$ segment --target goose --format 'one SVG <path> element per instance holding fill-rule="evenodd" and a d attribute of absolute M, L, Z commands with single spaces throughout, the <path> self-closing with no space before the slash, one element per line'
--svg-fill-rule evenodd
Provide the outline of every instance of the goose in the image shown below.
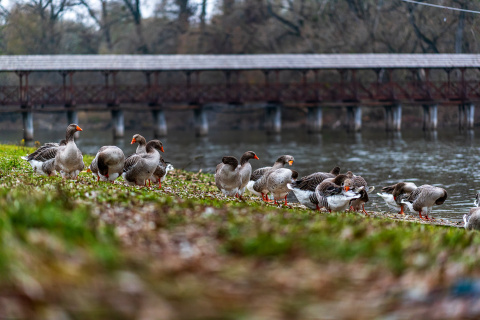
<path fill-rule="evenodd" d="M 139 134 L 135 134 L 132 138 L 131 144 L 138 143 L 138 145 L 136 149 L 136 154 L 139 154 L 146 153 L 146 144 L 147 144 L 146 140 L 143 136 Z"/>
<path fill-rule="evenodd" d="M 463 217 L 464 223 L 465 223 L 464 228 L 468 230 L 480 230 L 480 193 L 477 193 L 476 198 L 474 202 L 475 207 L 470 209 L 470 210 L 469 214 L 465 214 Z"/>
<path fill-rule="evenodd" d="M 83 170 L 85 166 L 83 161 L 83 157 L 81 152 L 76 145 L 74 139 L 74 134 L 78 131 L 83 131 L 77 124 L 71 124 L 67 127 L 66 134 L 66 145 L 59 146 L 55 156 L 54 165 L 55 170 L 59 172 L 64 179 L 66 178 L 77 179 L 79 173 Z"/>
<path fill-rule="evenodd" d="M 275 204 L 277 204 L 277 200 L 285 199 L 285 206 L 288 205 L 287 200 L 287 196 L 290 191 L 287 185 L 293 183 L 298 177 L 298 173 L 297 171 L 284 168 L 280 168 L 272 172 L 268 175 L 267 182 L 267 188 L 269 193 L 273 194 Z"/>
<path fill-rule="evenodd" d="M 302 186 L 297 183 L 287 184 L 287 188 L 293 191 L 298 201 L 303 205 L 311 209 L 315 209 L 319 210 L 318 201 L 317 196 L 316 198 L 315 190 L 318 185 L 317 184 L 313 190 L 310 189 L 313 182 L 308 185 L 303 183 L 303 190 Z M 321 182 L 327 181 L 339 186 L 348 190 L 351 186 L 351 180 L 347 180 L 347 176 L 344 174 L 339 174 L 333 178 L 332 177 L 326 178 Z M 301 184 L 303 178 L 299 180 Z M 316 175 L 313 174 L 309 176 Z"/>
<path fill-rule="evenodd" d="M 116 179 L 121 175 L 122 175 L 125 161 L 125 156 L 122 150 L 115 146 L 104 146 L 100 148 L 92 162 L 87 170 L 92 172 L 97 178 L 97 181 L 110 181 L 112 182 Z"/>
<path fill-rule="evenodd" d="M 363 177 L 355 175 L 349 170 L 346 175 L 352 180 L 352 187 L 355 190 L 359 189 L 363 187 L 363 189 L 359 192 L 361 196 L 359 198 L 352 200 L 351 205 L 351 209 L 355 211 L 359 211 L 361 209 L 365 215 L 368 215 L 364 208 L 364 204 L 369 201 L 368 193 L 371 193 L 375 187 L 373 186 L 368 187 L 368 185 L 366 181 Z"/>
<path fill-rule="evenodd" d="M 404 205 L 401 200 L 405 200 L 417 187 L 414 183 L 410 182 L 399 182 L 393 185 L 387 186 L 382 188 L 382 193 L 378 193 L 376 194 L 383 198 L 389 208 L 393 210 L 400 210 L 398 214 L 404 214 Z"/>
<path fill-rule="evenodd" d="M 317 199 L 318 203 L 317 209 L 324 207 L 330 212 L 335 211 L 346 211 L 349 206 L 351 200 L 361 197 L 359 193 L 363 188 L 362 186 L 356 193 L 352 190 L 347 190 L 348 188 L 340 186 L 330 181 L 324 181 L 318 185 L 315 190 L 315 195 Z M 351 184 L 350 180 L 345 182 L 348 184 Z"/>
<path fill-rule="evenodd" d="M 174 169 L 173 165 L 169 163 L 167 164 L 163 158 L 164 157 L 160 157 L 160 161 L 151 177 L 150 178 L 151 182 L 156 183 L 158 182 L 159 186 L 159 190 L 161 187 L 161 183 L 165 178 L 168 173 Z"/>
<path fill-rule="evenodd" d="M 215 182 L 218 189 L 226 196 L 235 196 L 238 194 L 241 183 L 241 178 L 239 172 L 240 167 L 236 158 L 232 156 L 226 156 L 222 158 L 222 162 L 216 166 L 215 178 Z"/>
<path fill-rule="evenodd" d="M 253 172 L 248 183 L 246 187 L 249 191 L 258 196 L 261 196 L 264 201 L 269 201 L 268 197 L 267 180 L 269 173 L 276 170 L 284 167 L 287 163 L 291 166 L 294 161 L 294 157 L 290 155 L 283 155 L 278 158 L 272 167 L 265 167 L 257 169 Z"/>
<path fill-rule="evenodd" d="M 56 174 L 54 166 L 55 157 L 59 146 L 63 146 L 66 145 L 66 140 L 61 140 L 60 143 L 46 143 L 35 151 L 29 155 L 20 157 L 28 162 L 32 167 L 37 174 L 43 175 L 52 176 Z"/>
<path fill-rule="evenodd" d="M 256 181 L 262 177 L 267 171 L 273 168 L 278 169 L 284 167 L 287 163 L 291 166 L 292 165 L 294 161 L 294 157 L 289 155 L 281 155 L 276 161 L 272 167 L 265 167 L 259 168 L 253 171 L 250 178 L 251 181 Z"/>
<path fill-rule="evenodd" d="M 422 185 L 411 192 L 409 196 L 405 199 L 401 199 L 401 203 L 406 204 L 410 211 L 414 212 L 418 212 L 421 219 L 428 220 L 432 220 L 428 216 L 431 212 L 433 205 L 442 205 L 447 198 L 447 191 L 442 188 L 429 185 Z M 422 217 L 422 210 L 425 214 L 425 217 Z"/>
<path fill-rule="evenodd" d="M 243 194 L 252 174 L 252 167 L 250 163 L 249 162 L 250 159 L 254 159 L 259 160 L 258 156 L 252 151 L 246 151 L 242 156 L 240 162 L 240 166 L 239 171 L 241 183 L 238 194 L 239 198 L 242 199 Z"/>
<path fill-rule="evenodd" d="M 163 148 L 162 143 L 158 140 L 150 140 L 146 145 L 146 153 L 142 154 L 134 154 L 130 156 L 126 159 L 122 175 L 128 185 L 146 186 L 146 180 L 151 177 L 151 176 L 157 167 L 160 159 L 160 152 Z"/>
<path fill-rule="evenodd" d="M 292 187 L 297 188 L 301 190 L 306 190 L 315 191 L 316 186 L 325 180 L 325 179 L 334 178 L 340 174 L 340 167 L 336 166 L 329 172 L 319 172 L 313 173 L 302 178 L 292 183 Z"/>

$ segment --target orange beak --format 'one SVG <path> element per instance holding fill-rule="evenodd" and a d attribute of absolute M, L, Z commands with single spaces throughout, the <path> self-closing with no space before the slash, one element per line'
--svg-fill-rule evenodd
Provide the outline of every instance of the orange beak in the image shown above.
<path fill-rule="evenodd" d="M 91 172 L 91 169 L 89 168 L 88 167 L 86 171 L 87 173 Z"/>
<path fill-rule="evenodd" d="M 76 129 L 76 131 L 83 131 L 77 124 Z"/>
<path fill-rule="evenodd" d="M 134 138 L 132 138 L 131 144 L 132 144 L 136 143 L 136 139 Z"/>
<path fill-rule="evenodd" d="M 164 149 L 162 145 L 160 149 L 162 153 L 163 151 L 164 153 Z"/>
<path fill-rule="evenodd" d="M 259 159 L 257 155 L 256 156 L 255 154 L 254 159 L 260 160 Z"/>
<path fill-rule="evenodd" d="M 295 161 L 292 160 L 288 161 L 288 162 L 290 166 L 294 164 L 292 163 Z"/>
<path fill-rule="evenodd" d="M 344 187 L 345 191 L 349 191 L 350 187 L 348 186 L 346 186 Z"/>

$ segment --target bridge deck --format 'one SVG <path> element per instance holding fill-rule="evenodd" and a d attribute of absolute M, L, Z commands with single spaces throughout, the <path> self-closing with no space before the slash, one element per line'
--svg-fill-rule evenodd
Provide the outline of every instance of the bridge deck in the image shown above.
<path fill-rule="evenodd" d="M 0 71 L 182 71 L 221 70 L 290 70 L 339 69 L 377 69 L 381 68 L 398 69 L 421 68 L 480 68 L 480 54 L 260 54 L 256 55 L 18 55 L 12 56 L 6 55 L 0 56 Z"/>

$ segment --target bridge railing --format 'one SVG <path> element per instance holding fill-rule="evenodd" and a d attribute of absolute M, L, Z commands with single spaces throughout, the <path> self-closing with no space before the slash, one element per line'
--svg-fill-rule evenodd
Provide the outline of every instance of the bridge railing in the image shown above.
<path fill-rule="evenodd" d="M 160 85 L 156 86 L 130 85 L 118 85 L 114 87 L 98 85 L 77 85 L 70 88 L 67 93 L 64 86 L 30 86 L 21 90 L 18 86 L 0 86 L 0 105 L 38 105 L 103 104 L 116 105 L 124 103 L 143 103 L 147 104 L 180 103 L 203 104 L 213 102 L 240 103 L 273 101 L 280 102 L 310 102 L 325 103 L 358 102 L 364 104 L 393 101 L 413 102 L 426 101 L 444 102 L 455 101 L 480 101 L 480 81 L 470 80 L 462 82 L 451 81 L 447 82 L 395 82 L 381 83 L 373 82 L 369 83 L 353 82 L 342 83 L 330 82 L 308 83 L 282 83 L 273 85 L 257 84 L 237 84 L 233 85 L 217 84 L 211 84 L 193 85 L 189 87 L 182 85 Z"/>

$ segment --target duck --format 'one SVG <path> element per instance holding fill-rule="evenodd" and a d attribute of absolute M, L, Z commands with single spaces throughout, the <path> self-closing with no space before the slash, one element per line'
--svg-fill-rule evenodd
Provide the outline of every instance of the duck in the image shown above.
<path fill-rule="evenodd" d="M 97 181 L 107 181 L 114 182 L 118 177 L 122 175 L 124 167 L 125 161 L 125 156 L 122 150 L 116 146 L 104 146 L 100 148 L 92 162 L 86 172 L 90 171 L 97 177 Z"/>
<path fill-rule="evenodd" d="M 215 182 L 218 189 L 226 196 L 237 196 L 241 185 L 241 177 L 239 173 L 239 169 L 240 167 L 238 161 L 235 157 L 231 156 L 224 156 L 221 163 L 216 166 L 215 177 Z"/>
<path fill-rule="evenodd" d="M 252 174 L 252 167 L 250 163 L 249 164 L 249 160 L 254 159 L 259 160 L 258 156 L 252 151 L 246 151 L 242 156 L 240 160 L 240 165 L 239 172 L 240 176 L 241 184 L 239 188 L 238 196 L 241 200 L 242 198 L 246 187 L 249 181 Z"/>
<path fill-rule="evenodd" d="M 291 166 L 294 162 L 294 157 L 290 155 L 282 155 L 277 159 L 272 167 L 265 167 L 257 169 L 253 171 L 250 180 L 247 184 L 246 188 L 254 195 L 261 196 L 264 201 L 269 201 L 268 194 L 267 184 L 267 180 L 269 173 L 284 167 L 287 163 Z"/>
<path fill-rule="evenodd" d="M 291 184 L 293 188 L 297 188 L 301 190 L 306 190 L 315 191 L 316 186 L 325 180 L 325 179 L 334 178 L 340 174 L 340 167 L 336 166 L 329 172 L 318 172 L 305 176 Z"/>
<path fill-rule="evenodd" d="M 315 192 L 316 187 L 321 183 L 325 181 L 331 182 L 343 188 L 350 189 L 352 180 L 347 180 L 347 176 L 344 174 L 338 174 L 334 177 L 317 175 L 317 173 L 315 173 L 305 177 L 312 177 L 308 179 L 301 179 L 296 181 L 296 182 L 300 181 L 300 183 L 287 184 L 287 188 L 293 191 L 297 199 L 300 203 L 308 208 L 313 209 L 319 210 L 320 209 L 318 205 L 319 203 L 317 198 Z M 312 181 L 319 181 L 320 179 L 324 179 L 311 190 L 315 182 Z M 303 183 L 307 181 L 311 181 L 308 183 Z M 316 180 L 314 178 L 316 174 Z M 339 167 L 338 170 L 339 173 Z"/>
<path fill-rule="evenodd" d="M 66 140 L 62 139 L 59 143 L 46 143 L 35 151 L 29 155 L 20 157 L 29 162 L 33 169 L 35 173 L 42 175 L 51 176 L 56 175 L 56 172 L 54 166 L 55 157 L 58 150 L 58 147 L 66 145 Z"/>
<path fill-rule="evenodd" d="M 146 145 L 146 152 L 142 154 L 134 154 L 128 157 L 125 161 L 124 167 L 122 175 L 128 185 L 146 186 L 146 180 L 150 178 L 156 169 L 160 160 L 160 152 L 163 148 L 162 143 L 158 140 L 150 140 Z"/>
<path fill-rule="evenodd" d="M 365 211 L 364 204 L 369 201 L 368 193 L 371 193 L 375 189 L 374 185 L 369 187 L 365 179 L 361 176 L 355 175 L 349 170 L 346 175 L 352 180 L 352 187 L 355 190 L 362 188 L 360 192 L 360 197 L 351 201 L 351 209 L 354 211 L 358 211 L 362 210 L 364 214 L 368 216 L 367 212 Z"/>
<path fill-rule="evenodd" d="M 58 147 L 57 151 L 55 156 L 54 165 L 55 170 L 61 174 L 62 178 L 67 179 L 65 178 L 77 179 L 79 174 L 85 167 L 82 152 L 78 148 L 74 140 L 74 134 L 79 131 L 84 131 L 76 124 L 70 124 L 66 130 L 66 144 Z"/>
<path fill-rule="evenodd" d="M 465 214 L 463 217 L 464 223 L 464 228 L 467 230 L 480 230 L 480 193 L 477 193 L 476 198 L 474 202 L 475 207 L 471 208 L 469 214 Z"/>
<path fill-rule="evenodd" d="M 409 196 L 405 199 L 401 199 L 401 203 L 406 204 L 410 211 L 414 212 L 418 212 L 420 219 L 429 220 L 433 220 L 427 216 L 431 213 L 433 205 L 440 205 L 444 203 L 448 196 L 447 191 L 443 188 L 437 187 L 430 185 L 422 185 L 411 192 Z M 425 217 L 421 216 L 423 211 L 425 213 Z"/>
<path fill-rule="evenodd" d="M 162 156 L 160 158 L 159 163 L 156 168 L 150 179 L 148 180 L 156 184 L 158 181 L 159 189 L 161 189 L 161 183 L 165 178 L 168 173 L 174 169 L 173 165 L 169 163 L 166 163 Z"/>
<path fill-rule="evenodd" d="M 284 199 L 285 206 L 288 206 L 287 199 L 288 194 L 291 190 L 286 185 L 295 182 L 298 177 L 298 171 L 292 170 L 285 168 L 281 168 L 272 172 L 268 175 L 267 182 L 267 188 L 268 192 L 272 194 L 274 199 L 274 203 L 278 205 L 277 201 Z"/>
<path fill-rule="evenodd" d="M 352 190 L 346 190 L 350 188 L 343 187 L 330 181 L 324 181 L 318 185 L 315 190 L 315 195 L 318 201 L 317 210 L 323 207 L 327 209 L 329 212 L 336 211 L 345 211 L 349 208 L 351 200 L 361 197 L 359 193 L 364 188 L 362 187 L 355 192 Z M 345 183 L 349 186 L 351 185 L 351 181 L 346 180 Z"/>
<path fill-rule="evenodd" d="M 416 184 L 411 182 L 404 182 L 402 181 L 392 185 L 381 188 L 382 193 L 378 193 L 376 194 L 383 198 L 389 208 L 393 210 L 400 210 L 398 214 L 404 215 L 404 205 L 401 201 L 407 199 L 410 194 L 417 188 Z"/>

